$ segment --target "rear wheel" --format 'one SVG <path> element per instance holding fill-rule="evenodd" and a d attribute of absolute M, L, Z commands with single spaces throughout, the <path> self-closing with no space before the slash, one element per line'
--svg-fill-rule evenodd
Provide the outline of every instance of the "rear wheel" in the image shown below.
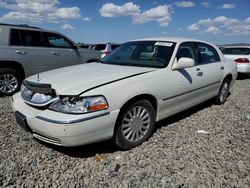
<path fill-rule="evenodd" d="M 21 75 L 16 71 L 12 69 L 8 68 L 2 68 L 4 69 L 0 69 L 0 96 L 7 96 L 12 95 L 17 92 L 20 88 L 21 82 L 22 82 Z"/>
<path fill-rule="evenodd" d="M 117 129 L 115 134 L 114 137 L 116 145 L 123 149 L 130 149 L 137 146 L 141 144 L 149 138 L 153 133 L 155 125 L 155 113 L 154 109 L 152 105 L 149 101 L 145 100 L 141 100 L 139 101 L 134 103 L 129 106 L 124 110 L 122 111 L 117 123 Z"/>
<path fill-rule="evenodd" d="M 224 83 L 222 83 L 217 96 L 216 99 L 216 103 L 220 105 L 225 103 L 230 93 L 229 91 L 230 87 L 230 81 L 227 79 L 222 82 Z"/>

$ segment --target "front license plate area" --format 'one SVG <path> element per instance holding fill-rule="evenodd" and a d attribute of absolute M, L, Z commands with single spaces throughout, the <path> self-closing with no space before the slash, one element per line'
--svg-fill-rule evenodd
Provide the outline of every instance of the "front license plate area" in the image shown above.
<path fill-rule="evenodd" d="M 18 125 L 26 131 L 29 131 L 29 128 L 27 123 L 26 116 L 21 113 L 17 111 L 15 113 L 15 118 Z"/>

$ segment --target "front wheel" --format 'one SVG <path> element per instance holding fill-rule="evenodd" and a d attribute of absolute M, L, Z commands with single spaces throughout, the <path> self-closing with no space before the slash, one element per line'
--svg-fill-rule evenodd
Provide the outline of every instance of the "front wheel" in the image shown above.
<path fill-rule="evenodd" d="M 155 111 L 152 105 L 149 101 L 145 100 L 141 100 L 139 101 L 134 103 L 129 106 L 124 110 L 121 113 L 117 122 L 117 129 L 115 133 L 114 138 L 116 145 L 123 149 L 130 149 L 137 146 L 141 144 L 149 138 L 153 133 L 155 125 Z"/>
<path fill-rule="evenodd" d="M 2 68 L 4 69 L 0 69 L 0 96 L 7 96 L 12 95 L 17 92 L 20 88 L 21 82 L 22 82 L 20 74 L 16 71 L 12 69 L 8 68 Z"/>
<path fill-rule="evenodd" d="M 220 87 L 218 94 L 216 98 L 216 103 L 220 105 L 225 103 L 230 93 L 229 91 L 230 87 L 230 81 L 228 80 L 224 80 Z"/>

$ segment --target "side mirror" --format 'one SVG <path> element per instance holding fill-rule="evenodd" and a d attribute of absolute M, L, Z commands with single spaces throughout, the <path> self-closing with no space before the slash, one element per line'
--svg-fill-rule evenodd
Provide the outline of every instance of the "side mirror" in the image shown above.
<path fill-rule="evenodd" d="M 172 68 L 173 70 L 177 70 L 185 68 L 192 67 L 195 65 L 194 59 L 185 57 L 180 58 L 177 62 L 177 58 L 176 57 Z"/>

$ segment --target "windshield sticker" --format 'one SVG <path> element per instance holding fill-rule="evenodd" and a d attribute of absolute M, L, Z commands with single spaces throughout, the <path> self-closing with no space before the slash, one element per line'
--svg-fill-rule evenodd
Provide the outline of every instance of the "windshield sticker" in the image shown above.
<path fill-rule="evenodd" d="M 155 45 L 161 46 L 165 46 L 170 47 L 174 44 L 173 43 L 167 42 L 156 42 Z"/>

